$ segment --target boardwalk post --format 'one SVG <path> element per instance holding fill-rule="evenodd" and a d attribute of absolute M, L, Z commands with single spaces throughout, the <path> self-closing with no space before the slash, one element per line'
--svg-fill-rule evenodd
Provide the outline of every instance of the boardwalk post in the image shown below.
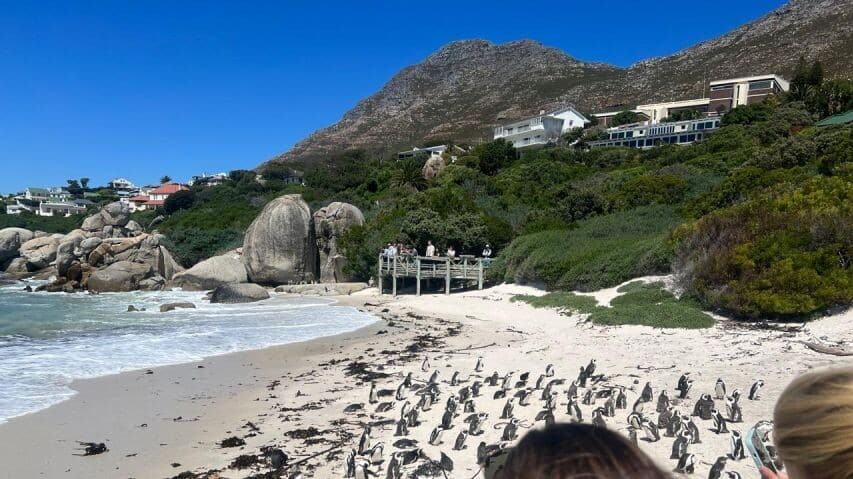
<path fill-rule="evenodd" d="M 396 297 L 397 293 L 397 257 L 396 254 L 393 258 L 392 273 L 392 296 Z"/>
<path fill-rule="evenodd" d="M 378 272 L 377 276 L 378 280 L 378 284 L 379 294 L 383 294 L 383 260 L 381 254 L 378 261 Z"/>
<path fill-rule="evenodd" d="M 481 259 L 477 262 L 479 263 L 478 272 L 478 289 L 481 290 L 483 289 L 483 280 L 484 276 L 483 267 L 483 260 Z"/>
<path fill-rule="evenodd" d="M 415 259 L 416 273 L 416 295 L 419 296 L 421 295 L 421 261 L 419 257 Z"/>
<path fill-rule="evenodd" d="M 448 295 L 450 294 L 450 285 L 451 277 L 450 264 L 451 260 L 452 259 L 448 258 L 445 261 L 445 269 L 446 267 L 445 276 L 446 283 L 445 288 L 445 294 Z"/>

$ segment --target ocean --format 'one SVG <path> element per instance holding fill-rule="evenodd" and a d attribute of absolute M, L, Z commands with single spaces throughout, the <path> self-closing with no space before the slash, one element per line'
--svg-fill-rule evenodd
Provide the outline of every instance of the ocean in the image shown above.
<path fill-rule="evenodd" d="M 209 304 L 203 292 L 174 291 L 114 293 L 97 295 L 53 293 L 30 293 L 23 291 L 25 283 L 17 282 L 0 285 L 0 423 L 14 417 L 43 409 L 75 395 L 69 385 L 74 379 L 91 378 L 137 369 L 195 361 L 211 356 L 302 341 L 354 330 L 374 322 L 376 318 L 349 307 L 332 306 L 332 301 L 321 298 L 276 298 L 256 303 L 231 305 Z M 159 307 L 163 303 L 192 301 L 198 309 L 182 309 L 160 314 Z M 127 312 L 128 304 L 147 309 L 142 312 Z"/>

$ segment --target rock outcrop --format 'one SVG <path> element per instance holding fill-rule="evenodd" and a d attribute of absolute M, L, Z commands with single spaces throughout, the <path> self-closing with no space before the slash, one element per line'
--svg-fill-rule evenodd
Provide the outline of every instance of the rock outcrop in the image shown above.
<path fill-rule="evenodd" d="M 46 268 L 52 262 L 56 259 L 57 251 L 59 245 L 61 234 L 60 237 L 54 236 L 45 236 L 31 239 L 20 246 L 19 255 L 27 261 L 28 265 L 28 270 L 34 271 Z"/>
<path fill-rule="evenodd" d="M 298 194 L 283 195 L 268 203 L 258 216 L 251 224 L 245 235 L 243 246 L 243 260 L 250 280 L 256 283 L 274 285 L 317 280 L 318 270 L 317 248 L 313 220 L 309 207 Z"/>
<path fill-rule="evenodd" d="M 110 265 L 105 268 L 93 271 L 88 279 L 88 290 L 99 293 L 106 292 L 118 292 L 133 291 L 139 289 L 140 282 L 152 275 L 153 271 L 150 265 L 141 263 L 136 263 L 129 261 L 119 261 Z"/>
<path fill-rule="evenodd" d="M 325 283 L 292 285 L 283 285 L 275 288 L 275 292 L 282 293 L 297 294 L 307 296 L 342 296 L 351 294 L 368 288 L 368 284 L 361 282 L 349 282 L 345 283 Z"/>
<path fill-rule="evenodd" d="M 339 246 L 340 237 L 348 230 L 354 226 L 360 226 L 364 224 L 364 216 L 358 208 L 348 203 L 334 202 L 316 211 L 313 216 L 316 231 L 317 245 L 319 257 L 319 280 L 324 283 L 337 282 L 345 282 L 351 279 L 344 271 L 346 260 Z"/>
<path fill-rule="evenodd" d="M 260 301 L 269 298 L 270 296 L 267 290 L 261 286 L 253 283 L 241 283 L 239 284 L 224 284 L 217 287 L 213 290 L 210 301 L 213 303 L 244 303 Z"/>
<path fill-rule="evenodd" d="M 167 312 L 172 311 L 176 309 L 196 309 L 196 305 L 190 302 L 179 302 L 175 303 L 167 303 L 160 306 L 160 312 Z"/>
<path fill-rule="evenodd" d="M 139 225 L 130 220 L 128 206 L 115 201 L 84 220 L 82 228 L 65 235 L 50 235 L 29 233 L 28 239 L 19 245 L 15 254 L 26 260 L 26 267 L 29 272 L 39 271 L 38 275 L 52 270 L 56 277 L 55 283 L 45 286 L 44 291 L 62 291 L 71 292 L 88 288 L 95 292 L 126 291 L 137 289 L 156 290 L 165 287 L 165 283 L 183 270 L 163 244 L 164 235 L 145 233 Z M 8 233 L 9 244 L 14 243 L 12 234 Z M 20 262 L 16 262 L 15 269 L 20 270 Z"/>
<path fill-rule="evenodd" d="M 248 282 L 247 272 L 240 255 L 235 252 L 231 252 L 209 258 L 174 276 L 171 283 L 172 287 L 179 287 L 185 290 L 211 290 L 222 284 L 235 284 Z"/>
<path fill-rule="evenodd" d="M 33 232 L 22 228 L 16 228 L 13 227 L 0 230 L 0 264 L 4 264 L 9 260 L 18 256 L 20 248 L 25 242 L 32 240 L 35 236 Z"/>
<path fill-rule="evenodd" d="M 439 156 L 431 156 L 425 163 L 422 169 L 422 173 L 423 177 L 427 179 L 431 179 L 439 175 L 446 167 L 446 163 L 444 159 Z"/>

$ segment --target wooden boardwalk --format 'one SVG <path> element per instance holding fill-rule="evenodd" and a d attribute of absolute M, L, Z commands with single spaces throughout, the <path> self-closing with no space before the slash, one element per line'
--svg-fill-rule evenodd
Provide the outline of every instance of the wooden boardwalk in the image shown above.
<path fill-rule="evenodd" d="M 445 294 L 449 294 L 451 281 L 456 280 L 477 281 L 478 289 L 483 289 L 484 272 L 489 266 L 490 260 L 471 256 L 462 256 L 454 258 L 442 257 L 431 257 L 404 255 L 399 255 L 389 258 L 380 255 L 378 265 L 378 286 L 381 295 L 383 288 L 383 277 L 390 277 L 392 281 L 392 295 L 397 296 L 397 278 L 416 278 L 416 294 L 421 295 L 421 280 L 439 278 L 445 280 Z"/>

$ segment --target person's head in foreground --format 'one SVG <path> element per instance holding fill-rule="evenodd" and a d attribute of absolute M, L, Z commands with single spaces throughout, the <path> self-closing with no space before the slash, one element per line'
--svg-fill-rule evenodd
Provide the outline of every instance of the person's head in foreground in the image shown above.
<path fill-rule="evenodd" d="M 564 423 L 554 425 L 541 430 L 533 430 L 527 433 L 509 454 L 502 470 L 495 475 L 496 479 L 649 479 L 669 479 L 669 475 L 656 466 L 652 460 L 620 434 L 606 429 L 585 424 L 570 424 Z"/>
<path fill-rule="evenodd" d="M 807 373 L 795 379 L 782 393 L 775 407 L 773 435 L 779 457 L 783 461 L 788 479 L 853 479 L 853 367 L 828 369 Z M 777 474 L 763 468 L 762 473 L 766 479 L 785 478 L 785 473 Z"/>

